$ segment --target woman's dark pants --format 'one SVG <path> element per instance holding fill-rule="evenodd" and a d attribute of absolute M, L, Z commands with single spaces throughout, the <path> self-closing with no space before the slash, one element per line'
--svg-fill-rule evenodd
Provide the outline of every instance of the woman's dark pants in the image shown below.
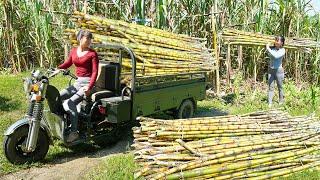
<path fill-rule="evenodd" d="M 274 95 L 275 84 L 274 81 L 276 81 L 279 93 L 279 103 L 283 103 L 284 98 L 283 85 L 284 76 L 284 72 L 283 68 L 273 69 L 269 68 L 268 77 L 269 92 L 268 93 L 268 103 L 271 104 L 272 104 L 272 100 Z"/>

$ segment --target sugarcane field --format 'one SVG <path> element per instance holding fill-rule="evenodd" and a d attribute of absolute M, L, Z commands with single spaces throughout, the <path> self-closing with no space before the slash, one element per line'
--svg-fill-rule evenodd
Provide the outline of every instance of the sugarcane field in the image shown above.
<path fill-rule="evenodd" d="M 197 1 L 187 0 L 72 0 L 68 1 L 56 0 L 2 0 L 0 6 L 0 179 L 8 180 L 25 179 L 104 179 L 108 180 L 213 179 L 260 179 L 317 180 L 320 176 L 320 0 L 201 0 Z"/>

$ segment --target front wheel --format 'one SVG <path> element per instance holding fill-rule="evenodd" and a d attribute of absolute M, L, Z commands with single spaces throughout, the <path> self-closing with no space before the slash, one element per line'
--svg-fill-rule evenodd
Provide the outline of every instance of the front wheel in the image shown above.
<path fill-rule="evenodd" d="M 39 130 L 39 134 L 36 149 L 32 152 L 24 152 L 23 147 L 26 142 L 28 135 L 29 127 L 27 126 L 22 126 L 15 130 L 11 135 L 5 136 L 4 141 L 4 150 L 6 158 L 12 163 L 15 164 L 21 164 L 34 162 L 42 160 L 46 155 L 48 151 L 49 147 L 49 140 L 47 134 L 41 129 Z"/>

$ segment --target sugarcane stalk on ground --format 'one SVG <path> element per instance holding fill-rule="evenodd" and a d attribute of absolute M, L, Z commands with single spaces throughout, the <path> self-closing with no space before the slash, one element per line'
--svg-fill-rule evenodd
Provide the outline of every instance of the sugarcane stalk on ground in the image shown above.
<path fill-rule="evenodd" d="M 139 137 L 132 146 L 135 148 L 135 161 L 139 164 L 144 165 L 144 169 L 135 173 L 135 179 L 142 176 L 148 179 L 169 179 L 194 178 L 201 179 L 258 178 L 275 177 L 284 175 L 319 165 L 320 157 L 312 155 L 319 150 L 320 144 L 318 141 L 320 135 L 318 130 L 320 126 L 319 120 L 315 117 L 309 116 L 305 116 L 293 117 L 284 112 L 278 111 L 264 111 L 238 116 L 228 116 L 197 118 L 185 120 L 160 120 L 149 118 L 140 117 L 141 127 L 133 128 L 135 137 Z"/>

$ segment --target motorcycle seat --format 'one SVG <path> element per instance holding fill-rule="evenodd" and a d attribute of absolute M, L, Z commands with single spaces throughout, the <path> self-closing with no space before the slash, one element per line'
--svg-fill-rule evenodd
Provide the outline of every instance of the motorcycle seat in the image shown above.
<path fill-rule="evenodd" d="M 91 95 L 91 100 L 94 102 L 103 98 L 106 98 L 111 97 L 115 95 L 114 92 L 107 90 L 104 90 L 96 92 Z"/>

